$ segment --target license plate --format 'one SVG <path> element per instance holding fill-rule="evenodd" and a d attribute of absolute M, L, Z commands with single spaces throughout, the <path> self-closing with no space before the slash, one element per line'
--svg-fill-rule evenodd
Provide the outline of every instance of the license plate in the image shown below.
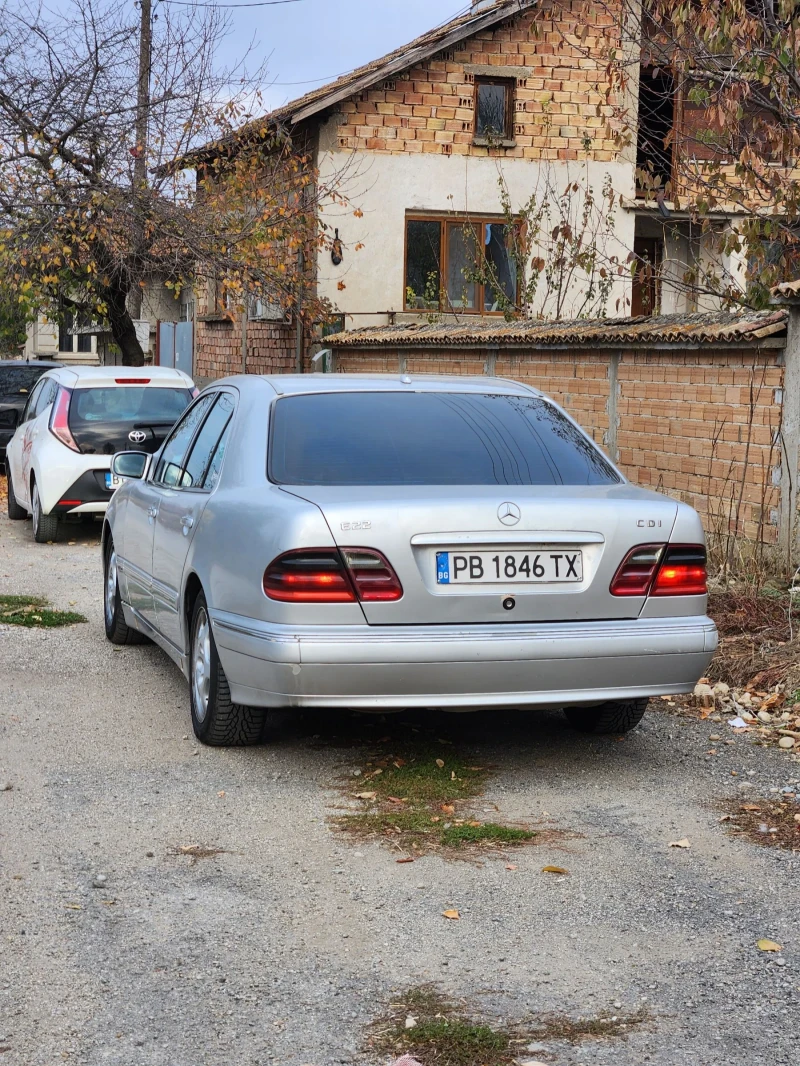
<path fill-rule="evenodd" d="M 111 472 L 107 472 L 105 475 L 105 486 L 107 490 L 112 491 L 116 490 L 122 484 L 124 479 Z"/>
<path fill-rule="evenodd" d="M 458 584 L 489 584 L 498 585 L 579 582 L 583 581 L 582 562 L 582 551 L 573 549 L 544 548 L 533 550 L 484 550 L 468 552 L 437 552 L 437 583 L 441 585 Z"/>

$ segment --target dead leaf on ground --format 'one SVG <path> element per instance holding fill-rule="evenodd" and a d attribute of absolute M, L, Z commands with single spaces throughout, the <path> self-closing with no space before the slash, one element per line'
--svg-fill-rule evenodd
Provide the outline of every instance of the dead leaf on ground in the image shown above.
<path fill-rule="evenodd" d="M 441 759 L 436 759 L 436 765 L 440 768 L 444 768 L 445 764 L 443 760 Z"/>
<path fill-rule="evenodd" d="M 569 875 L 569 870 L 565 868 L 559 866 L 551 865 L 547 865 L 542 868 L 542 872 L 560 875 Z"/>
<path fill-rule="evenodd" d="M 396 860 L 396 863 L 401 864 L 413 863 L 416 860 L 412 857 L 404 857 Z"/>
<path fill-rule="evenodd" d="M 675 841 L 671 841 L 669 844 L 670 847 L 675 847 L 685 849 L 692 847 L 690 841 L 686 838 L 682 838 L 681 840 Z"/>
<path fill-rule="evenodd" d="M 460 920 L 460 914 L 458 910 L 454 909 L 449 909 L 442 912 L 442 916 L 450 920 Z"/>
<path fill-rule="evenodd" d="M 356 798 L 364 800 L 374 800 L 377 796 L 377 792 L 373 791 L 364 791 L 356 794 Z"/>
<path fill-rule="evenodd" d="M 782 946 L 777 943 L 776 942 L 766 938 L 762 938 L 756 943 L 759 950 L 766 952 L 778 952 L 782 951 Z"/>
<path fill-rule="evenodd" d="M 513 864 L 506 864 L 505 869 L 509 871 L 513 871 L 517 869 L 517 865 Z"/>
<path fill-rule="evenodd" d="M 218 848 L 212 848 L 197 844 L 179 846 L 173 850 L 173 854 L 188 856 L 191 861 L 190 865 L 195 865 L 198 859 L 215 857 L 219 855 L 228 853 L 226 849 Z"/>

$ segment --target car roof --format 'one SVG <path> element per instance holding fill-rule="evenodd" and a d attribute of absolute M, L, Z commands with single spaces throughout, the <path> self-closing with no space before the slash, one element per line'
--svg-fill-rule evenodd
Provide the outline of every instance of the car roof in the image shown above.
<path fill-rule="evenodd" d="M 62 367 L 56 375 L 60 381 L 73 387 L 81 388 L 110 386 L 119 383 L 135 385 L 140 382 L 154 386 L 191 388 L 193 384 L 192 379 L 182 371 L 167 367 L 146 366 L 142 367 L 76 365 L 78 366 Z"/>
<path fill-rule="evenodd" d="M 8 367 L 12 368 L 19 367 L 25 367 L 49 369 L 54 369 L 61 368 L 64 364 L 47 360 L 27 360 L 21 359 L 15 360 L 0 360 L 0 369 Z"/>
<path fill-rule="evenodd" d="M 216 381 L 213 385 L 230 384 L 242 389 L 248 389 L 248 382 L 267 382 L 280 396 L 318 393 L 344 392 L 406 391 L 411 387 L 412 391 L 438 392 L 485 393 L 516 395 L 544 395 L 540 390 L 522 383 L 498 377 L 412 374 L 333 374 L 312 373 L 299 375 L 239 375 Z"/>

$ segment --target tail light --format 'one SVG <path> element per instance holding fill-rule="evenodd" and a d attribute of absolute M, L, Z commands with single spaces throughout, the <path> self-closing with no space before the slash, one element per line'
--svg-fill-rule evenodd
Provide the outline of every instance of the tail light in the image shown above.
<path fill-rule="evenodd" d="M 703 545 L 670 545 L 667 549 L 651 592 L 655 596 L 688 595 L 705 595 L 707 591 L 707 563 L 706 550 Z"/>
<path fill-rule="evenodd" d="M 382 554 L 374 550 L 343 548 L 342 553 L 359 598 L 363 602 L 392 602 L 400 599 L 403 594 L 402 586 L 392 567 Z"/>
<path fill-rule="evenodd" d="M 49 425 L 50 432 L 64 444 L 76 453 L 80 451 L 69 427 L 69 406 L 72 393 L 70 389 L 60 386 L 52 408 Z"/>
<path fill-rule="evenodd" d="M 394 601 L 402 598 L 403 592 L 400 582 L 391 566 L 382 554 L 370 549 L 356 549 L 346 548 L 341 553 L 336 549 L 305 549 L 288 552 L 275 559 L 266 570 L 263 580 L 264 591 L 269 598 L 282 602 L 323 603 Z"/>
<path fill-rule="evenodd" d="M 610 586 L 611 594 L 617 596 L 635 596 L 704 595 L 707 591 L 706 548 L 702 545 L 678 545 L 649 544 L 638 546 L 630 551 L 618 569 Z"/>
<path fill-rule="evenodd" d="M 151 378 L 133 378 L 116 378 L 114 383 L 124 385 L 146 385 L 150 384 Z"/>

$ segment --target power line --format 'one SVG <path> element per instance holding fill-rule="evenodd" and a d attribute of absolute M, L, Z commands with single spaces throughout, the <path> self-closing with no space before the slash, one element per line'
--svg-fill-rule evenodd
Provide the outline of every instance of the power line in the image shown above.
<path fill-rule="evenodd" d="M 161 3 L 166 3 L 178 6 L 187 6 L 199 8 L 251 8 L 268 6 L 272 6 L 302 2 L 302 0 L 254 0 L 254 2 L 234 3 L 225 3 L 195 2 L 195 0 L 160 0 Z"/>

